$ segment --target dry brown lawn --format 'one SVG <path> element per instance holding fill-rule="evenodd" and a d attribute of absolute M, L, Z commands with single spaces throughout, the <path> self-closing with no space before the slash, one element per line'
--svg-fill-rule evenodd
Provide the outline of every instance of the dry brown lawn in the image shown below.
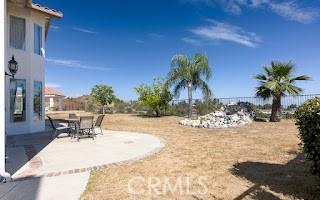
<path fill-rule="evenodd" d="M 318 178 L 309 174 L 308 167 L 300 152 L 299 141 L 296 128 L 293 121 L 287 120 L 280 123 L 269 123 L 257 122 L 239 128 L 219 129 L 207 129 L 187 127 L 177 124 L 180 118 L 176 117 L 146 118 L 130 115 L 113 114 L 108 116 L 104 121 L 103 128 L 113 130 L 132 131 L 153 134 L 164 139 L 166 146 L 159 152 L 143 159 L 123 166 L 112 167 L 97 171 L 93 171 L 82 199 L 188 199 L 320 199 L 320 182 Z M 157 177 L 161 180 L 158 190 L 162 193 L 158 195 L 152 190 L 148 194 L 148 177 Z M 167 176 L 171 185 L 177 184 L 178 177 L 182 177 L 182 190 L 170 191 L 163 190 L 165 181 Z M 128 183 L 130 179 L 137 176 L 145 177 L 145 180 L 138 181 L 133 185 L 136 192 L 146 191 L 142 194 L 130 194 L 128 190 Z M 204 194 L 203 188 L 195 181 L 200 175 L 205 177 L 205 184 L 208 188 L 208 192 Z M 191 177 L 190 193 L 186 194 L 188 184 L 185 177 Z"/>

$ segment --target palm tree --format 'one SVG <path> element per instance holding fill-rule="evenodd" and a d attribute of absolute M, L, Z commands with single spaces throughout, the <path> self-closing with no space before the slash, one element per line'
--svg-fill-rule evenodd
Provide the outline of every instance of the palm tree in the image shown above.
<path fill-rule="evenodd" d="M 281 114 L 281 97 L 287 94 L 292 95 L 297 95 L 302 93 L 303 89 L 296 86 L 295 83 L 296 81 L 305 80 L 309 80 L 310 77 L 303 75 L 295 77 L 293 76 L 294 64 L 290 61 L 287 63 L 272 61 L 271 63 L 271 67 L 263 67 L 265 74 L 258 74 L 254 77 L 259 81 L 260 85 L 256 89 L 256 96 L 261 97 L 265 99 L 271 97 L 273 98 L 272 106 L 272 110 L 271 114 L 270 121 L 275 122 L 279 122 Z"/>
<path fill-rule="evenodd" d="M 190 119 L 192 116 L 192 92 L 199 88 L 201 89 L 204 96 L 206 97 L 211 96 L 211 91 L 206 81 L 208 81 L 211 77 L 212 72 L 208 62 L 208 56 L 198 53 L 191 59 L 184 55 L 177 55 L 172 58 L 171 65 L 171 69 L 168 75 L 168 82 L 170 86 L 174 86 L 174 95 L 178 97 L 181 90 L 187 88 L 188 90 L 189 115 Z M 205 80 L 202 79 L 204 76 Z"/>

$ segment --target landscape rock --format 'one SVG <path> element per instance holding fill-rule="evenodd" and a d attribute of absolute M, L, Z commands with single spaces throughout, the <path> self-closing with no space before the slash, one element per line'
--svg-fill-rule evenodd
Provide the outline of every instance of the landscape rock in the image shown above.
<path fill-rule="evenodd" d="M 232 104 L 232 108 L 230 110 L 230 106 L 206 115 L 202 116 L 201 115 L 198 119 L 192 120 L 194 119 L 185 119 L 180 121 L 179 123 L 186 126 L 209 128 L 225 128 L 241 126 L 252 122 L 253 118 L 250 112 L 250 110 L 244 109 L 238 108 L 240 107 L 234 108 L 237 106 L 233 105 Z"/>

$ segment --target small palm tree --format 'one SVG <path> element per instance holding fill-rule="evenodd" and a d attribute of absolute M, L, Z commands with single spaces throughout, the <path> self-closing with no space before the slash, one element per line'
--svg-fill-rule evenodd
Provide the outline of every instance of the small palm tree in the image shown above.
<path fill-rule="evenodd" d="M 190 119 L 192 116 L 192 92 L 200 87 L 205 97 L 211 96 L 211 91 L 206 81 L 208 81 L 211 77 L 212 72 L 208 62 L 208 57 L 205 55 L 197 53 L 193 59 L 189 59 L 186 55 L 177 55 L 172 58 L 171 65 L 171 69 L 168 75 L 168 82 L 170 86 L 174 86 L 174 95 L 178 97 L 181 90 L 187 88 L 188 90 L 189 115 Z M 202 79 L 204 76 L 205 80 Z"/>
<path fill-rule="evenodd" d="M 281 114 L 281 97 L 287 95 L 285 94 L 296 95 L 302 93 L 303 89 L 296 86 L 295 83 L 297 81 L 304 80 L 308 80 L 311 78 L 305 75 L 293 77 L 293 72 L 294 66 L 292 62 L 290 61 L 287 63 L 272 61 L 270 67 L 263 66 L 265 74 L 258 74 L 254 77 L 259 81 L 260 85 L 256 89 L 256 96 L 261 97 L 265 99 L 271 97 L 273 98 L 272 106 L 272 110 L 271 114 L 270 121 L 275 122 L 279 122 Z"/>

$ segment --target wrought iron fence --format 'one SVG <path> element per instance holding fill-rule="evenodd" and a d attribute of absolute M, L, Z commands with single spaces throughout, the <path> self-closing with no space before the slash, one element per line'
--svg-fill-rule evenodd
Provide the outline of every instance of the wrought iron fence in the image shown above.
<path fill-rule="evenodd" d="M 231 97 L 229 98 L 215 98 L 205 101 L 201 99 L 194 99 L 192 103 L 193 103 L 193 111 L 198 115 L 204 115 L 212 112 L 218 109 L 223 105 L 234 103 L 243 102 L 247 102 L 252 104 L 264 114 L 269 114 L 271 110 L 272 98 L 266 99 L 255 97 Z M 122 101 L 117 103 L 111 108 L 106 110 L 107 112 L 114 113 L 126 113 L 135 114 L 150 115 L 154 114 L 150 108 L 140 105 L 137 101 L 133 101 L 127 102 Z M 307 95 L 287 96 L 281 98 L 283 99 L 281 101 L 284 113 L 292 113 L 299 106 L 309 99 L 320 97 L 320 94 L 311 94 Z M 163 109 L 161 114 L 164 115 L 187 116 L 189 111 L 189 106 L 188 99 L 181 99 L 179 100 L 172 100 L 168 106 L 164 109 Z M 90 104 L 79 101 L 74 101 L 71 99 L 69 103 L 68 98 L 63 106 L 64 110 L 85 110 L 89 112 L 101 112 L 101 108 L 97 105 Z"/>
<path fill-rule="evenodd" d="M 232 97 L 228 98 L 218 98 L 210 99 L 209 101 L 205 101 L 201 99 L 194 99 L 192 103 L 193 103 L 193 109 L 196 110 L 197 114 L 202 115 L 207 114 L 215 110 L 220 106 L 229 104 L 243 102 L 247 102 L 252 104 L 258 109 L 265 110 L 271 110 L 272 98 L 265 99 L 257 97 Z M 286 96 L 282 97 L 281 101 L 282 109 L 286 112 L 292 112 L 296 108 L 308 100 L 316 97 L 320 97 L 320 94 L 310 94 L 304 95 Z M 188 99 L 182 99 L 180 100 L 172 100 L 169 107 L 166 109 L 165 113 L 168 115 L 175 115 L 184 116 L 188 114 L 189 108 Z"/>
<path fill-rule="evenodd" d="M 231 103 L 244 102 L 248 102 L 259 107 L 261 107 L 272 104 L 272 98 L 265 99 L 257 97 L 233 97 L 229 98 L 217 98 L 217 100 L 221 103 L 225 105 Z M 316 97 L 320 97 L 320 94 L 310 94 L 306 95 L 295 95 L 285 96 L 281 98 L 281 104 L 283 109 L 289 109 L 297 107 L 304 103 L 304 102 L 308 100 Z"/>

